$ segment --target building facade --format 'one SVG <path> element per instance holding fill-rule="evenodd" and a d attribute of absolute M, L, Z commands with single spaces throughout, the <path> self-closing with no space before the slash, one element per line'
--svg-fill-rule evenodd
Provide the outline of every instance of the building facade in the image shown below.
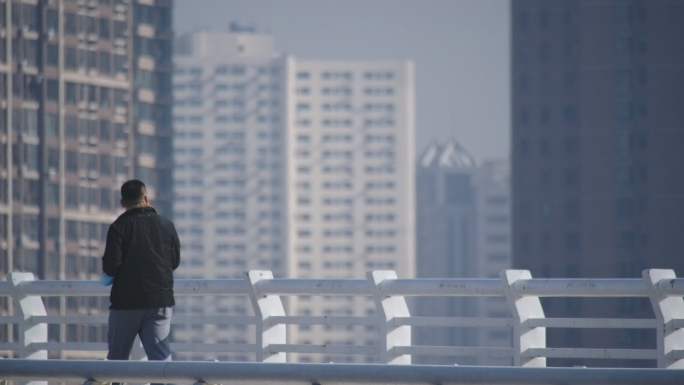
<path fill-rule="evenodd" d="M 152 7 L 141 1 L 60 1 L 47 2 L 25 1 L 3 1 L 0 5 L 0 27 L 4 33 L 0 46 L 1 150 L 0 163 L 0 271 L 30 271 L 39 279 L 97 279 L 101 273 L 101 257 L 108 226 L 120 212 L 118 187 L 126 180 L 138 176 L 148 181 L 152 200 L 164 214 L 170 215 L 170 195 L 158 194 L 158 187 L 170 186 L 171 149 L 170 145 L 171 2 L 159 1 Z M 49 340 L 74 341 L 106 341 L 105 329 L 99 326 L 81 325 L 49 325 Z M 109 307 L 108 299 L 71 297 L 67 299 L 54 298 L 47 302 L 48 313 L 98 312 Z M 147 67 L 152 81 L 144 87 L 133 87 Z M 0 329 L 2 340 L 12 340 L 11 324 Z M 154 52 L 143 50 L 141 46 L 154 47 Z M 8 309 L 13 304 L 4 302 L 3 308 Z"/>
<path fill-rule="evenodd" d="M 272 270 L 275 277 L 363 277 L 368 269 L 396 269 L 400 277 L 412 277 L 414 267 L 413 204 L 413 71 L 410 63 L 384 62 L 337 62 L 309 61 L 275 53 L 271 36 L 234 23 L 228 32 L 196 32 L 178 38 L 176 48 L 174 85 L 175 171 L 175 219 L 183 246 L 183 261 L 178 276 L 188 278 L 239 278 L 249 269 Z M 344 298 L 293 297 L 286 300 L 288 314 L 364 314 L 374 308 L 372 301 L 357 303 Z M 328 327 L 289 327 L 288 340 L 293 341 L 345 344 L 351 339 L 364 343 L 378 337 L 376 331 Z M 251 315 L 248 299 L 187 299 L 178 304 L 179 314 Z M 175 329 L 174 340 L 192 342 L 219 340 L 243 342 L 254 334 L 245 332 L 250 326 L 229 329 L 225 324 L 201 329 Z M 368 358 L 291 355 L 294 361 L 364 361 Z M 219 360 L 254 360 L 249 354 L 217 354 Z"/>
<path fill-rule="evenodd" d="M 555 1 L 513 0 L 512 5 L 512 126 L 514 267 L 530 269 L 535 277 L 606 277 L 639 278 L 644 268 L 668 268 L 684 275 L 682 225 L 684 221 L 684 175 L 678 170 L 684 162 L 684 111 L 680 107 L 684 102 L 684 50 L 678 38 L 684 34 L 684 3 L 677 1 Z M 650 331 L 626 330 L 609 332 L 547 329 L 549 347 L 655 348 L 655 340 Z M 643 318 L 653 317 L 645 299 L 626 298 L 604 303 L 570 298 L 545 301 L 547 316 L 588 316 L 609 318 L 616 315 Z M 552 365 L 602 365 L 600 361 L 582 360 L 549 360 Z M 627 365 L 645 366 L 655 363 L 630 361 Z"/>
<path fill-rule="evenodd" d="M 174 190 L 174 216 L 184 255 L 176 278 L 216 279 L 242 278 L 245 270 L 271 270 L 277 278 L 287 276 L 286 252 L 285 171 L 285 60 L 273 51 L 273 37 L 234 24 L 229 32 L 209 32 L 189 33 L 178 38 L 176 44 L 174 87 L 175 104 L 174 111 L 175 149 Z M 251 308 L 248 298 L 203 297 L 178 298 L 177 314 L 232 315 L 247 315 Z M 244 343 L 254 335 L 245 325 L 229 326 L 220 324 L 196 329 L 174 328 L 174 340 L 178 342 L 229 342 Z M 220 360 L 252 361 L 254 357 L 247 354 L 220 354 L 214 357 Z M 194 355 L 198 359 L 204 359 L 206 355 Z"/>
<path fill-rule="evenodd" d="M 417 192 L 417 247 L 416 266 L 418 278 L 498 278 L 500 271 L 509 268 L 511 263 L 510 236 L 510 169 L 507 161 L 486 161 L 478 166 L 472 156 L 454 140 L 441 144 L 432 143 L 418 160 L 416 180 Z M 510 346 L 510 331 L 506 328 L 475 328 L 413 327 L 414 345 L 433 346 L 458 346 L 505 347 Z M 415 315 L 429 317 L 510 317 L 508 308 L 504 298 L 442 298 L 428 297 L 414 301 Z M 418 357 L 414 361 L 423 364 L 509 365 L 510 359 L 441 356 L 437 357 Z"/>
<path fill-rule="evenodd" d="M 414 120 L 415 116 L 413 63 L 407 62 L 364 62 L 316 61 L 287 58 L 287 172 L 288 278 L 362 278 L 369 270 L 395 270 L 400 278 L 415 277 Z M 363 345 L 377 344 L 377 326 L 317 326 L 299 325 L 288 330 L 291 340 L 304 344 L 319 343 L 338 345 L 358 344 Z M 345 316 L 361 315 L 376 311 L 373 300 L 360 298 L 303 296 L 290 298 L 289 310 L 292 315 Z M 374 356 L 338 356 L 295 354 L 291 360 L 305 362 L 373 362 Z"/>

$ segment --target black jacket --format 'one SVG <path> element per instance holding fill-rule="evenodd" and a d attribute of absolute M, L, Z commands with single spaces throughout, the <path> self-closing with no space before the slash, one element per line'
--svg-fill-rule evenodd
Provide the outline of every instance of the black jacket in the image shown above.
<path fill-rule="evenodd" d="M 173 293 L 173 272 L 180 264 L 180 242 L 172 221 L 157 214 L 153 207 L 141 207 L 128 210 L 118 217 L 114 223 L 109 227 L 103 261 L 103 271 L 114 278 L 110 296 L 111 309 L 133 309 L 171 307 L 175 305 Z"/>

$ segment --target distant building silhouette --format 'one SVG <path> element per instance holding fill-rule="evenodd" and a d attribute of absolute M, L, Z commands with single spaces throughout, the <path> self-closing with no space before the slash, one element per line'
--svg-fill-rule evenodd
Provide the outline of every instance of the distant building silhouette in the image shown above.
<path fill-rule="evenodd" d="M 454 140 L 441 144 L 430 144 L 417 161 L 417 246 L 416 269 L 418 278 L 499 278 L 499 272 L 510 267 L 510 198 L 509 165 L 507 161 L 487 161 L 479 166 L 470 154 Z M 419 316 L 468 317 L 510 317 L 505 298 L 433 298 L 414 300 L 414 313 Z M 469 328 L 413 327 L 414 345 L 487 346 L 510 346 L 510 332 L 505 328 Z M 414 362 L 426 364 L 452 364 L 503 365 L 510 364 L 510 359 L 458 357 L 416 357 Z"/>
<path fill-rule="evenodd" d="M 555 1 L 513 0 L 512 5 L 512 124 L 514 268 L 531 269 L 533 277 L 605 277 L 640 278 L 643 268 L 669 268 L 684 276 L 684 138 L 684 1 Z M 583 331 L 576 329 L 548 329 L 548 347 L 655 348 L 654 334 L 651 330 Z M 601 302 L 569 298 L 544 301 L 547 316 L 624 317 L 647 318 L 654 317 L 646 299 L 627 298 Z M 549 365 L 602 365 L 601 360 L 550 360 Z M 655 361 L 630 361 L 623 365 L 652 366 Z"/>

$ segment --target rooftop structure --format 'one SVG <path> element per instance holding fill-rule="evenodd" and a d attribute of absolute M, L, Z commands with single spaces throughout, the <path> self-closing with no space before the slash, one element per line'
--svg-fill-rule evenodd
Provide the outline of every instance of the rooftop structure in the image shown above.
<path fill-rule="evenodd" d="M 510 245 L 510 196 L 509 167 L 507 161 L 489 161 L 479 164 L 457 141 L 451 140 L 442 144 L 432 143 L 418 160 L 416 177 L 417 195 L 417 251 L 416 266 L 418 278 L 441 278 L 498 277 L 499 272 L 510 267 L 511 260 Z M 416 311 L 419 316 L 490 317 L 508 317 L 505 300 L 492 298 L 426 298 L 416 302 Z M 510 335 L 506 330 L 490 330 L 475 328 L 426 327 L 416 329 L 413 336 L 417 345 L 499 346 L 509 343 Z M 439 356 L 419 358 L 419 362 L 437 364 L 456 362 L 460 364 L 501 365 L 511 359 L 488 357 L 457 357 Z"/>

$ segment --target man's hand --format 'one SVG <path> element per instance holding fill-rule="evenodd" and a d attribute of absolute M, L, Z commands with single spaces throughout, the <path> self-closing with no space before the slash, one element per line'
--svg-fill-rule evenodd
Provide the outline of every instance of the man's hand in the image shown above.
<path fill-rule="evenodd" d="M 102 273 L 102 275 L 99 282 L 103 286 L 108 286 L 113 284 L 114 278 L 106 274 L 107 273 Z"/>

